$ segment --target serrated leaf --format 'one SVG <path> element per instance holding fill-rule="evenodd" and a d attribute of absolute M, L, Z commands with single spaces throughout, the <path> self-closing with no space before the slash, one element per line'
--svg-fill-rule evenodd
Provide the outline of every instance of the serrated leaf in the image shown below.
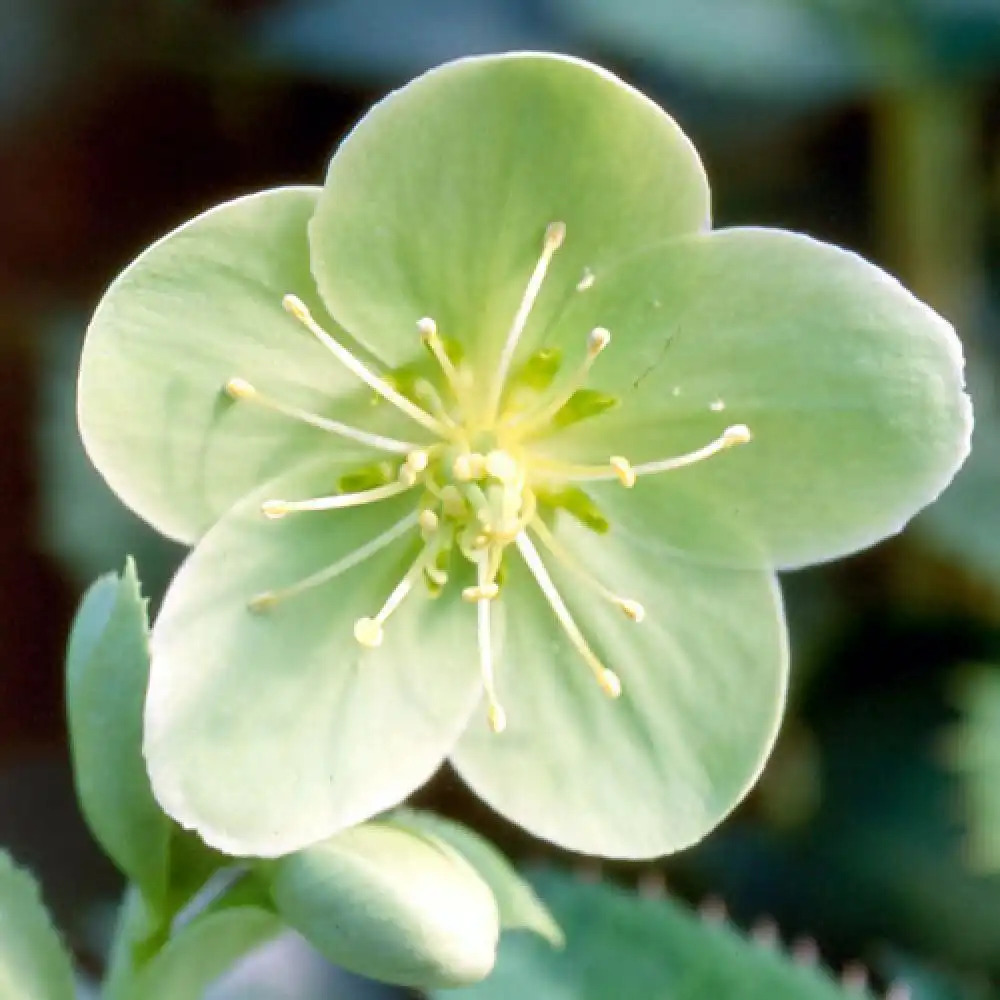
<path fill-rule="evenodd" d="M 855 990 L 848 992 L 820 967 L 796 964 L 780 949 L 751 943 L 730 926 L 701 919 L 671 900 L 643 898 L 606 884 L 589 884 L 551 870 L 538 874 L 534 883 L 566 932 L 567 948 L 556 952 L 528 935 L 514 935 L 503 942 L 495 973 L 482 984 L 454 993 L 438 994 L 440 1000 L 508 1000 L 513 997 L 543 997 L 561 1000 L 606 1000 L 610 997 L 664 998 L 686 1000 L 862 1000 L 866 995 Z"/>
<path fill-rule="evenodd" d="M 73 973 L 70 960 L 44 906 L 35 880 L 26 872 L 16 866 L 6 852 L 0 851 L 0 1000 L 74 1000 Z"/>
<path fill-rule="evenodd" d="M 273 898 L 281 916 L 328 959 L 352 971 L 388 982 L 427 988 L 457 986 L 481 980 L 493 966 L 499 929 L 497 907 L 488 886 L 462 858 L 427 835 L 418 835 L 383 821 L 361 825 L 261 869 L 270 878 Z"/>
<path fill-rule="evenodd" d="M 75 781 L 82 810 L 94 836 L 121 871 L 140 887 L 153 909 L 163 904 L 167 887 L 171 823 L 153 798 L 141 749 L 143 708 L 149 672 L 147 612 L 133 561 L 129 560 L 120 576 L 111 573 L 98 579 L 84 595 L 72 627 L 67 654 L 67 710 Z"/>
<path fill-rule="evenodd" d="M 399 827 L 434 837 L 455 850 L 472 866 L 491 889 L 496 900 L 502 929 L 521 929 L 533 931 L 545 939 L 553 946 L 560 947 L 564 944 L 564 935 L 548 909 L 530 885 L 496 847 L 468 827 L 432 813 L 403 809 L 392 813 L 387 821 Z"/>

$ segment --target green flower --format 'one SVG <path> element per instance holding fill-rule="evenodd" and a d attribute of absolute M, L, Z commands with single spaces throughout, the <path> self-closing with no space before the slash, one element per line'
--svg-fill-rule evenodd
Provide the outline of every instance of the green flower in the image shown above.
<path fill-rule="evenodd" d="M 526 54 L 457 61 L 425 75 L 373 108 L 334 155 L 324 187 L 271 190 L 212 209 L 149 248 L 110 288 L 89 329 L 80 378 L 80 421 L 87 450 L 114 490 L 158 530 L 196 546 L 173 582 L 154 628 L 144 744 L 155 792 L 166 811 L 228 852 L 273 855 L 293 850 L 396 804 L 448 759 L 479 796 L 526 829 L 572 849 L 612 856 L 653 856 L 695 842 L 733 808 L 759 774 L 781 719 L 787 672 L 786 634 L 774 570 L 837 557 L 893 533 L 947 484 L 967 452 L 972 412 L 962 391 L 961 350 L 950 326 L 883 273 L 854 255 L 795 234 L 763 229 L 710 230 L 708 184 L 695 150 L 668 115 L 608 73 L 571 58 Z"/>

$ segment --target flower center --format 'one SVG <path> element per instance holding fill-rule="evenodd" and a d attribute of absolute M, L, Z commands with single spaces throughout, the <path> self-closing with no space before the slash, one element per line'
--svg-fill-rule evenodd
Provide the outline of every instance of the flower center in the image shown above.
<path fill-rule="evenodd" d="M 430 316 L 416 322 L 419 338 L 434 362 L 437 379 L 417 377 L 405 370 L 383 375 L 372 370 L 318 324 L 305 304 L 293 294 L 286 295 L 282 306 L 351 373 L 416 426 L 429 441 L 411 441 L 386 436 L 288 405 L 262 392 L 241 377 L 230 378 L 224 389 L 229 396 L 366 446 L 389 457 L 342 478 L 334 495 L 302 499 L 269 499 L 262 504 L 262 514 L 272 520 L 304 512 L 327 511 L 373 503 L 413 491 L 414 511 L 340 560 L 286 588 L 257 594 L 249 603 L 251 611 L 262 612 L 299 593 L 336 578 L 403 537 L 419 533 L 421 544 L 416 556 L 377 612 L 354 623 L 354 637 L 363 647 L 379 647 L 388 620 L 417 586 L 438 597 L 462 563 L 473 568 L 476 582 L 460 591 L 463 600 L 476 606 L 479 660 L 489 723 L 496 733 L 506 728 L 506 717 L 497 692 L 492 635 L 492 603 L 503 594 L 505 561 L 513 545 L 569 641 L 607 695 L 618 698 L 623 688 L 617 675 L 600 661 L 559 593 L 536 543 L 554 560 L 636 624 L 646 613 L 638 601 L 615 594 L 579 564 L 548 526 L 561 511 L 601 534 L 611 526 L 582 486 L 593 481 L 614 480 L 631 489 L 639 476 L 681 468 L 752 439 L 745 424 L 730 425 L 716 438 L 695 451 L 633 466 L 623 455 L 610 456 L 604 465 L 579 465 L 534 454 L 531 443 L 569 425 L 602 414 L 619 402 L 613 397 L 585 386 L 593 365 L 612 340 L 609 330 L 597 326 L 586 335 L 581 362 L 565 370 L 559 351 L 542 349 L 515 367 L 518 346 L 552 260 L 566 237 L 566 225 L 555 221 L 545 229 L 541 251 L 505 339 L 497 364 L 484 383 L 463 361 L 457 345 L 447 342 Z M 588 268 L 575 287 L 582 294 L 593 286 L 597 277 Z"/>

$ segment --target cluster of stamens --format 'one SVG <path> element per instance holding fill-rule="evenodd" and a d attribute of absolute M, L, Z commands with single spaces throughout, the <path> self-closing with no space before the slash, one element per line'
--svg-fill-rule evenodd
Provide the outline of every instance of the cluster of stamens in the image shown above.
<path fill-rule="evenodd" d="M 640 476 L 686 466 L 751 439 L 746 425 L 731 425 L 719 437 L 693 452 L 635 466 L 618 454 L 598 466 L 578 465 L 533 455 L 530 443 L 572 422 L 599 414 L 617 401 L 583 387 L 594 361 L 611 343 L 610 331 L 598 326 L 587 335 L 583 360 L 569 377 L 556 383 L 559 358 L 542 350 L 518 373 L 513 367 L 518 344 L 552 259 L 565 238 L 565 225 L 557 221 L 546 228 L 541 252 L 509 330 L 495 371 L 486 385 L 478 385 L 470 369 L 454 357 L 430 316 L 417 321 L 417 333 L 441 376 L 443 393 L 428 379 L 416 379 L 405 392 L 391 378 L 373 371 L 316 322 L 307 306 L 295 295 L 285 295 L 283 307 L 382 401 L 389 403 L 419 428 L 418 437 L 433 436 L 429 442 L 388 437 L 292 406 L 266 395 L 242 378 L 230 378 L 224 389 L 231 398 L 249 402 L 392 457 L 362 471 L 365 487 L 307 499 L 269 499 L 262 504 L 261 513 L 272 521 L 303 512 L 330 511 L 374 503 L 412 491 L 417 500 L 411 513 L 333 564 L 285 588 L 259 593 L 248 603 L 252 611 L 265 611 L 286 599 L 342 575 L 401 538 L 420 535 L 419 551 L 378 612 L 355 621 L 354 638 L 365 648 L 379 647 L 388 620 L 417 586 L 436 598 L 448 585 L 458 563 L 473 567 L 476 581 L 462 588 L 461 599 L 476 606 L 479 661 L 490 726 L 498 733 L 507 726 L 497 691 L 492 634 L 492 603 L 501 596 L 508 548 L 515 547 L 565 634 L 606 694 L 616 699 L 622 693 L 620 678 L 597 657 L 559 592 L 536 545 L 635 623 L 642 622 L 646 611 L 638 601 L 614 593 L 577 562 L 548 525 L 559 508 L 604 531 L 607 524 L 579 484 L 614 479 L 630 489 Z M 588 269 L 575 286 L 583 293 L 596 282 Z"/>

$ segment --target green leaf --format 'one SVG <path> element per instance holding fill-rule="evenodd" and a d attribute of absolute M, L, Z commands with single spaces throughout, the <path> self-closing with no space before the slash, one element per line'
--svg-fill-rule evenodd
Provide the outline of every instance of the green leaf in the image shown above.
<path fill-rule="evenodd" d="M 134 563 L 129 559 L 121 576 L 109 574 L 96 581 L 85 594 L 71 629 L 67 657 L 67 711 L 75 780 L 81 809 L 96 839 L 125 876 L 140 886 L 152 908 L 164 904 L 168 878 L 170 822 L 153 797 L 141 752 L 143 707 L 149 674 L 146 603 L 142 597 Z"/>
<path fill-rule="evenodd" d="M 396 805 L 436 770 L 461 733 L 478 696 L 479 681 L 475 666 L 475 616 L 451 586 L 434 602 L 421 583 L 392 616 L 379 649 L 365 649 L 352 637 L 355 620 L 375 614 L 413 561 L 416 528 L 335 580 L 283 600 L 263 613 L 248 610 L 248 600 L 263 591 L 285 587 L 333 564 L 412 513 L 409 496 L 344 510 L 304 513 L 271 522 L 260 513 L 261 499 L 308 497 L 329 493 L 343 471 L 323 460 L 288 475 L 239 504 L 210 531 L 181 568 L 166 597 L 153 631 L 153 657 L 145 725 L 145 752 L 156 795 L 169 814 L 226 853 L 274 856 L 298 849 Z"/>
<path fill-rule="evenodd" d="M 457 851 L 476 871 L 492 890 L 497 903 L 501 929 L 520 929 L 533 931 L 558 948 L 564 943 L 564 936 L 550 913 L 529 884 L 503 855 L 487 840 L 469 828 L 452 820 L 428 812 L 404 809 L 391 813 L 384 821 L 401 828 L 433 837 Z"/>
<path fill-rule="evenodd" d="M 700 231 L 709 225 L 709 194 L 703 168 L 691 144 L 666 112 L 604 70 L 575 59 L 547 54 L 516 53 L 455 61 L 429 72 L 379 103 L 358 125 L 334 156 L 310 231 L 315 275 L 324 300 L 335 318 L 370 349 L 394 365 L 406 361 L 416 340 L 415 325 L 422 316 L 433 316 L 444 336 L 459 341 L 473 361 L 492 370 L 538 254 L 545 226 L 557 220 L 566 223 L 567 235 L 531 317 L 531 329 L 543 330 L 587 269 L 601 268 L 635 248 L 670 235 Z"/>
<path fill-rule="evenodd" d="M 137 977 L 130 996 L 144 1000 L 192 1000 L 201 997 L 208 986 L 231 967 L 239 958 L 275 937 L 285 929 L 281 919 L 269 911 L 254 906 L 241 906 L 210 913 L 193 920 L 174 934 L 161 950 Z"/>
<path fill-rule="evenodd" d="M 436 994 L 439 1000 L 506 1000 L 513 997 L 542 997 L 563 1000 L 606 1000 L 610 997 L 668 997 L 672 1000 L 844 1000 L 871 995 L 841 987 L 822 969 L 793 962 L 781 949 L 752 944 L 727 925 L 702 920 L 671 900 L 641 898 L 606 884 L 586 884 L 555 872 L 543 872 L 534 880 L 567 933 L 567 948 L 556 952 L 528 935 L 515 935 L 503 940 L 495 973 L 483 983 L 461 991 Z"/>
<path fill-rule="evenodd" d="M 353 828 L 315 846 L 276 861 L 270 869 L 273 897 L 281 915 L 328 959 L 348 969 L 384 981 L 423 988 L 461 985 L 481 980 L 493 967 L 499 930 L 496 904 L 488 886 L 467 862 L 431 836 L 414 834 L 391 823 L 375 822 Z"/>
<path fill-rule="evenodd" d="M 305 225 L 314 208 L 318 189 L 304 187 L 271 190 L 223 204 L 188 222 L 150 247 L 116 279 L 102 300 L 88 329 L 81 365 L 78 401 L 81 435 L 92 460 L 121 499 L 162 533 L 190 543 L 248 490 L 289 465 L 296 456 L 321 442 L 334 449 L 343 445 L 322 432 L 250 404 L 236 405 L 221 393 L 228 378 L 240 377 L 289 404 L 330 414 L 332 399 L 357 386 L 282 307 L 283 294 L 295 292 L 322 317 L 310 274 Z"/>
<path fill-rule="evenodd" d="M 622 398 L 621 407 L 553 438 L 546 448 L 562 457 L 606 462 L 609 454 L 624 454 L 634 465 L 682 454 L 706 445 L 732 424 L 748 425 L 753 441 L 682 469 L 659 474 L 680 479 L 685 489 L 717 510 L 779 567 L 798 566 L 846 554 L 900 530 L 911 516 L 941 493 L 967 455 L 972 424 L 971 405 L 962 391 L 962 349 L 950 325 L 883 272 L 853 254 L 794 233 L 740 228 L 674 241 L 640 254 L 610 273 L 597 272 L 595 286 L 568 308 L 549 338 L 557 344 L 579 339 L 596 323 L 610 328 L 614 339 L 595 365 L 592 386 Z M 671 510 L 641 500 L 642 479 L 636 490 L 652 533 L 670 532 Z"/>
<path fill-rule="evenodd" d="M 646 528 L 647 510 L 630 504 L 628 492 L 617 485 L 597 500 L 614 527 L 600 536 L 566 516 L 557 521 L 554 534 L 575 562 L 571 568 L 543 555 L 551 577 L 596 655 L 621 678 L 622 697 L 609 699 L 566 635 L 521 560 L 512 558 L 496 616 L 503 652 L 497 683 L 509 726 L 499 737 L 474 719 L 451 758 L 458 771 L 482 799 L 530 832 L 573 850 L 610 857 L 649 857 L 676 851 L 701 839 L 730 812 L 756 779 L 774 741 L 784 706 L 788 663 L 785 627 L 776 581 L 769 569 L 735 570 L 693 562 Z M 672 508 L 679 525 L 707 512 L 682 508 L 683 498 L 663 479 L 649 482 L 650 502 Z M 641 603 L 647 612 L 642 622 L 631 621 L 585 578 L 584 567 L 609 591 Z"/>
<path fill-rule="evenodd" d="M 1000 872 L 1000 668 L 986 666 L 967 672 L 958 692 L 958 702 L 964 716 L 961 724 L 950 736 L 948 745 L 953 766 L 964 777 L 968 820 L 968 849 L 971 862 L 978 870 Z"/>
<path fill-rule="evenodd" d="M 16 867 L 7 853 L 0 850 L 0 996 L 14 1000 L 73 1000 L 75 993 L 72 967 L 68 956 L 43 904 L 35 881 L 28 873 Z"/>

